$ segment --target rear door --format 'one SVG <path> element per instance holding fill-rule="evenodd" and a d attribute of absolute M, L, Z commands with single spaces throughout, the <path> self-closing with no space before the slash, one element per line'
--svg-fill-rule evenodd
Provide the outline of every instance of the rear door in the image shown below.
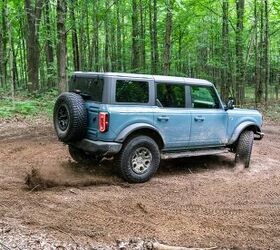
<path fill-rule="evenodd" d="M 146 124 L 153 125 L 153 109 L 152 96 L 154 95 L 153 80 L 154 79 L 142 77 L 114 77 L 112 80 L 112 104 L 109 108 L 110 116 L 110 128 L 117 136 L 125 128 L 136 123 L 142 123 Z"/>
<path fill-rule="evenodd" d="M 173 82 L 172 83 L 168 82 L 168 83 L 161 82 L 156 84 L 156 102 L 157 106 L 154 113 L 154 123 L 157 128 L 161 133 L 164 138 L 165 143 L 167 148 L 171 149 L 175 149 L 186 148 L 188 144 L 189 138 L 191 119 L 190 111 L 186 107 L 186 88 L 185 84 Z"/>
<path fill-rule="evenodd" d="M 222 106 L 219 98 L 213 86 L 195 86 L 190 85 L 191 103 L 191 123 L 190 140 L 189 147 L 212 147 L 225 145 L 226 143 L 227 113 Z"/>

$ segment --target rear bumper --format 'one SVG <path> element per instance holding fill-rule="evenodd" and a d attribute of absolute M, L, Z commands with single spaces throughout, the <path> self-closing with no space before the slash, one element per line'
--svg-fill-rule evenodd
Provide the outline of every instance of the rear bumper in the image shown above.
<path fill-rule="evenodd" d="M 95 141 L 87 139 L 83 139 L 83 140 L 77 142 L 71 143 L 69 144 L 75 147 L 83 150 L 88 152 L 101 154 L 105 156 L 108 155 L 113 155 L 117 153 L 121 150 L 122 144 L 120 143 L 113 142 Z"/>

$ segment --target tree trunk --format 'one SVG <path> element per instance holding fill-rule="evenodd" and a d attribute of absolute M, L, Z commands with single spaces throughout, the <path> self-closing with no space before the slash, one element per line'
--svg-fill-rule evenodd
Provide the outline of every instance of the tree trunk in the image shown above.
<path fill-rule="evenodd" d="M 153 22 L 152 5 L 152 0 L 149 0 L 149 26 L 150 42 L 150 48 L 151 46 L 150 53 L 151 70 L 152 75 L 153 74 L 155 74 L 154 62 L 154 58 L 153 41 Z"/>
<path fill-rule="evenodd" d="M 21 20 L 19 20 L 19 35 L 21 38 L 21 39 L 19 43 L 19 66 L 20 64 L 19 70 L 19 74 L 20 78 L 19 82 L 21 85 L 19 86 L 23 87 L 25 84 L 25 63 L 23 53 L 24 55 L 25 47 L 23 45 L 23 39 L 24 41 L 22 34 L 23 34 Z"/>
<path fill-rule="evenodd" d="M 143 6 L 143 0 L 141 0 L 139 1 L 140 15 L 140 59 L 140 67 L 144 73 L 146 69 L 146 59 L 145 52 L 146 54 L 145 47 L 145 21 L 144 17 L 145 9 Z"/>
<path fill-rule="evenodd" d="M 0 88 L 3 88 L 5 84 L 4 76 L 4 72 L 5 70 L 3 68 L 4 57 L 3 44 L 3 36 L 2 29 L 0 29 Z"/>
<path fill-rule="evenodd" d="M 178 45 L 178 54 L 177 63 L 176 67 L 177 65 L 177 70 L 179 73 L 183 73 L 182 68 L 182 45 L 183 33 L 181 29 L 179 30 Z"/>
<path fill-rule="evenodd" d="M 150 0 L 149 5 L 150 6 L 149 15 L 150 34 L 151 50 L 151 73 L 153 74 L 157 74 L 158 72 L 158 64 L 159 60 L 158 51 L 157 29 L 157 0 Z"/>
<path fill-rule="evenodd" d="M 108 10 L 109 14 L 108 12 L 109 21 L 111 25 L 110 26 L 110 31 L 109 36 L 110 46 L 111 64 L 111 71 L 115 72 L 116 70 L 117 64 L 117 60 L 116 43 L 117 43 L 116 38 L 117 24 L 116 26 L 117 21 L 116 12 L 115 12 Z"/>
<path fill-rule="evenodd" d="M 41 18 L 42 8 L 43 4 L 43 0 L 37 0 L 33 8 L 31 0 L 25 0 L 25 9 L 27 21 L 26 43 L 27 49 L 27 67 L 28 83 L 29 91 L 33 92 L 38 90 L 39 82 L 39 68 L 40 59 L 39 36 L 39 26 Z"/>
<path fill-rule="evenodd" d="M 157 14 L 157 0 L 154 0 L 153 9 L 153 41 L 154 59 L 154 63 L 155 73 L 158 73 L 159 64 L 159 60 L 158 43 L 158 38 L 157 21 L 158 23 Z"/>
<path fill-rule="evenodd" d="M 236 0 L 237 24 L 236 22 L 236 98 L 237 104 L 238 104 L 242 105 L 243 99 L 242 92 L 243 94 L 244 82 L 244 62 L 243 49 L 244 45 L 243 38 L 243 26 L 244 12 L 244 8 L 245 0 Z"/>
<path fill-rule="evenodd" d="M 109 25 L 108 21 L 109 17 L 108 12 L 107 14 L 104 21 L 105 37 L 104 55 L 104 71 L 106 72 L 111 70 L 110 65 L 111 65 L 110 62 L 109 48 L 110 44 L 110 38 L 109 34 L 110 30 L 109 29 Z M 109 0 L 106 0 L 105 7 L 106 10 L 109 9 Z"/>
<path fill-rule="evenodd" d="M 13 71 L 12 69 L 13 77 L 13 81 L 14 89 L 16 89 L 16 86 L 19 86 L 19 80 L 18 69 L 16 57 L 17 57 L 15 49 L 14 41 L 11 33 L 11 40 L 12 55 L 13 61 L 12 59 L 13 65 Z M 11 28 L 8 29 L 11 30 Z M 12 32 L 8 32 L 10 33 Z"/>
<path fill-rule="evenodd" d="M 20 32 L 21 42 L 21 58 L 22 56 L 21 67 L 22 74 L 23 76 L 21 80 L 23 81 L 22 87 L 23 85 L 26 89 L 27 87 L 27 68 L 26 51 L 26 42 L 24 38 L 24 21 L 24 17 L 21 17 L 19 21 Z"/>
<path fill-rule="evenodd" d="M 87 58 L 86 53 L 86 44 L 85 25 L 85 17 L 84 2 L 83 0 L 80 4 L 79 8 L 76 9 L 79 10 L 79 22 L 78 29 L 79 33 L 78 38 L 79 51 L 80 65 L 80 70 L 85 70 L 87 65 L 86 58 Z"/>
<path fill-rule="evenodd" d="M 0 10 L 2 15 L 2 27 L 0 27 L 0 74 L 1 78 L 0 80 L 0 84 L 2 84 L 2 87 L 5 87 L 7 83 L 6 84 L 7 76 L 7 61 L 6 57 L 7 53 L 7 0 L 3 0 L 2 6 L 2 10 Z"/>
<path fill-rule="evenodd" d="M 57 45 L 57 64 L 58 72 L 59 90 L 62 92 L 66 90 L 67 84 L 67 76 L 66 69 L 67 57 L 66 44 L 67 38 L 65 22 L 67 10 L 66 0 L 58 0 L 57 3 L 57 34 L 58 38 Z"/>
<path fill-rule="evenodd" d="M 261 101 L 262 97 L 262 83 L 260 77 L 260 61 L 259 48 L 258 29 L 258 23 L 257 4 L 257 0 L 254 0 L 254 23 L 255 41 L 254 53 L 255 55 L 255 94 L 255 104 L 256 108 L 257 106 Z"/>
<path fill-rule="evenodd" d="M 163 71 L 164 75 L 168 75 L 170 71 L 170 69 L 171 61 L 170 63 L 171 57 L 171 43 L 172 27 L 172 23 L 174 0 L 168 0 L 167 3 L 167 11 L 165 29 L 165 35 L 164 46 Z"/>
<path fill-rule="evenodd" d="M 265 29 L 264 36 L 264 68 L 265 76 L 264 74 L 265 81 L 264 79 L 265 89 L 265 104 L 267 107 L 268 97 L 268 87 L 270 79 L 270 71 L 269 52 L 269 26 L 268 7 L 268 0 L 264 0 L 264 20 L 265 24 L 264 31 Z"/>
<path fill-rule="evenodd" d="M 117 60 L 116 64 L 116 69 L 117 71 L 121 71 L 122 69 L 122 39 L 121 26 L 120 7 L 121 1 L 119 0 L 117 0 L 116 8 L 117 16 L 117 31 L 116 46 Z"/>
<path fill-rule="evenodd" d="M 71 20 L 72 32 L 72 42 L 73 60 L 74 70 L 79 71 L 80 69 L 80 59 L 79 52 L 78 39 L 76 25 L 75 8 L 74 1 L 70 4 L 69 8 Z"/>
<path fill-rule="evenodd" d="M 15 102 L 14 104 L 15 95 L 15 91 L 14 68 L 14 56 L 13 52 L 12 37 L 12 32 L 8 32 L 9 50 L 9 54 L 10 78 L 10 88 L 12 96 L 12 104 L 14 109 L 15 107 Z M 11 31 L 11 27 L 10 20 L 6 22 L 7 26 L 7 30 Z"/>
<path fill-rule="evenodd" d="M 89 9 L 89 2 L 91 1 L 85 1 L 85 7 L 86 23 L 86 41 L 85 46 L 86 44 L 87 61 L 87 65 L 86 70 L 89 71 L 91 69 L 92 55 L 90 52 L 90 33 L 89 16 L 89 12 L 88 7 Z"/>
<path fill-rule="evenodd" d="M 93 68 L 95 71 L 99 71 L 100 66 L 99 65 L 99 15 L 98 17 L 99 11 L 99 0 L 96 0 L 94 4 L 93 5 L 93 35 L 92 39 L 93 57 Z"/>
<path fill-rule="evenodd" d="M 125 18 L 123 14 L 121 19 L 122 29 L 122 71 L 126 72 L 127 66 L 126 53 L 127 55 L 126 50 L 127 52 L 125 44 L 126 40 L 126 33 L 125 22 Z"/>
<path fill-rule="evenodd" d="M 229 8 L 229 4 L 228 0 L 223 0 L 223 8 L 222 6 L 223 11 L 222 36 L 222 74 L 221 89 L 221 93 L 223 100 L 227 100 L 229 96 L 230 87 L 231 83 L 230 71 L 229 64 L 231 63 L 230 58 L 230 52 L 229 39 L 230 41 L 229 34 L 229 14 L 228 12 Z"/>
<path fill-rule="evenodd" d="M 117 58 L 116 53 L 116 34 L 115 36 L 116 26 L 113 24 L 115 23 L 112 19 L 113 23 L 111 23 L 110 38 L 111 57 L 111 71 L 115 72 L 116 70 L 116 59 L 117 61 L 116 56 Z"/>
<path fill-rule="evenodd" d="M 133 0 L 132 3 L 132 55 L 131 68 L 133 72 L 137 72 L 139 71 L 140 63 L 140 41 L 139 22 L 139 4 L 137 0 Z"/>
<path fill-rule="evenodd" d="M 46 55 L 47 75 L 47 86 L 49 87 L 53 87 L 54 85 L 54 56 L 52 40 L 52 31 L 51 33 L 52 26 L 50 22 L 50 0 L 46 0 L 45 3 L 45 19 L 47 35 L 46 41 L 46 45 L 45 49 Z"/>

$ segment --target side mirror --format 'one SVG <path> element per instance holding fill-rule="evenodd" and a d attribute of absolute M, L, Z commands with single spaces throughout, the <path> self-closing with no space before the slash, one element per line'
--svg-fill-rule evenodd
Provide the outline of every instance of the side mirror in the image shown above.
<path fill-rule="evenodd" d="M 233 98 L 229 98 L 229 99 L 226 106 L 226 110 L 230 109 L 234 109 L 235 105 L 234 107 L 234 99 Z"/>

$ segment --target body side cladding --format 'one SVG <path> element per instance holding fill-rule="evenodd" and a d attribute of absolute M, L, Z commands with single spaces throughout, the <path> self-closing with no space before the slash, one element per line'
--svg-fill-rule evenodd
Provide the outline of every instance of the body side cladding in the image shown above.
<path fill-rule="evenodd" d="M 230 145 L 237 141 L 239 137 L 242 132 L 243 131 L 248 128 L 251 127 L 253 131 L 255 134 L 259 134 L 261 131 L 260 127 L 255 123 L 251 121 L 246 121 L 248 122 L 243 122 L 236 127 L 231 137 L 228 142 L 228 145 Z"/>

